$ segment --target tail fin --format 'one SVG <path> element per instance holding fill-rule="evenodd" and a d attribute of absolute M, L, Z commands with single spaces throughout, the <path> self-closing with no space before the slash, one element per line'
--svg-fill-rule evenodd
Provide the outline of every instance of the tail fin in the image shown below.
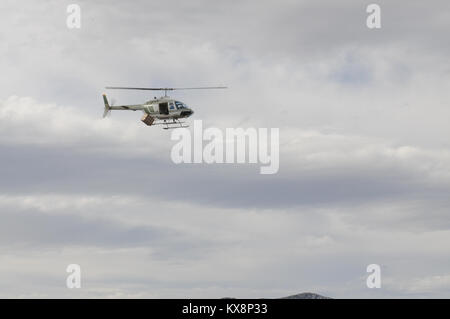
<path fill-rule="evenodd" d="M 110 112 L 111 108 L 109 104 L 107 99 L 106 94 L 103 94 L 104 108 L 103 118 L 105 118 L 108 114 Z"/>

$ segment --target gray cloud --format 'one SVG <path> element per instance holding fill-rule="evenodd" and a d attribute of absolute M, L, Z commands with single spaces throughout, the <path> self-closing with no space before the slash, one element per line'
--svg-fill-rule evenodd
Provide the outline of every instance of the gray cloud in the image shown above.
<path fill-rule="evenodd" d="M 265 208 L 289 208 L 310 205 L 357 204 L 395 199 L 414 199 L 420 196 L 445 197 L 448 191 L 448 186 L 435 182 L 430 184 L 426 173 L 415 171 L 417 166 L 403 167 L 392 161 L 381 167 L 371 160 L 346 166 L 336 164 L 323 168 L 293 170 L 288 166 L 281 166 L 280 173 L 270 178 L 258 174 L 258 167 L 254 165 L 239 166 L 234 164 L 224 165 L 193 164 L 179 165 L 159 159 L 143 157 L 127 158 L 113 157 L 109 155 L 81 154 L 69 150 L 59 150 L 31 147 L 1 147 L 5 156 L 3 165 L 0 170 L 5 178 L 0 183 L 0 187 L 5 193 L 24 192 L 46 192 L 91 193 L 107 195 L 134 195 L 163 198 L 167 200 L 208 204 L 230 207 Z M 261 194 L 275 194 L 266 198 Z M 232 172 L 242 172 L 236 175 Z"/>
<path fill-rule="evenodd" d="M 81 246 L 103 246 L 124 247 L 149 245 L 160 240 L 161 237 L 170 237 L 171 233 L 149 227 L 135 227 L 129 228 L 103 220 L 92 221 L 84 220 L 77 216 L 49 216 L 31 211 L 19 212 L 7 212 L 3 211 L 2 216 L 1 235 L 2 245 L 9 247 L 17 245 L 45 247 L 46 245 L 63 247 L 72 245 Z"/>

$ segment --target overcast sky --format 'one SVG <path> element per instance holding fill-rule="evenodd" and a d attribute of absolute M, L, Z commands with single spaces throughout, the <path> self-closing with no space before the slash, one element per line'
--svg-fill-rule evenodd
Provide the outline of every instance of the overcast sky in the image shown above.
<path fill-rule="evenodd" d="M 74 1 L 1 1 L 0 10 L 0 297 L 140 297 L 163 298 L 278 297 L 308 291 L 339 298 L 450 297 L 450 107 L 450 41 L 450 3 L 446 1 L 374 1 L 381 6 L 382 29 L 368 30 L 366 7 L 372 1 L 95 1 L 76 1 L 81 7 L 81 29 L 66 28 L 67 8 Z M 277 175 L 259 175 L 259 164 L 172 164 L 170 131 L 144 126 L 139 113 L 114 111 L 110 118 L 101 119 L 103 108 L 101 94 L 107 86 L 230 86 L 224 91 L 176 92 L 172 95 L 196 110 L 192 119 L 202 119 L 204 127 L 263 127 L 280 129 L 280 168 Z M 109 91 L 108 96 L 119 104 L 141 103 L 153 97 L 153 93 Z M 78 263 L 82 270 L 82 289 L 66 289 L 67 264 Z M 382 269 L 382 289 L 366 288 L 366 266 L 378 263 Z"/>

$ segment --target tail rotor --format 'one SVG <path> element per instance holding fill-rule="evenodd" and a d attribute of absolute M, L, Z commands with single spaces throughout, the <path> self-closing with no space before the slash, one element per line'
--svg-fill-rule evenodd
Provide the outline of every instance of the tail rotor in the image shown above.
<path fill-rule="evenodd" d="M 104 108 L 103 118 L 107 117 L 111 112 L 111 107 L 107 99 L 106 94 L 103 94 Z"/>

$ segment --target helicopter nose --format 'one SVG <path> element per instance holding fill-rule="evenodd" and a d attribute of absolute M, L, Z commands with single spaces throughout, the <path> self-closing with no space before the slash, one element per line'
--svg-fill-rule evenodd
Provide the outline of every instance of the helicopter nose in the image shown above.
<path fill-rule="evenodd" d="M 185 109 L 187 110 L 183 110 L 181 113 L 182 118 L 183 117 L 188 117 L 190 116 L 195 112 L 191 109 Z"/>

